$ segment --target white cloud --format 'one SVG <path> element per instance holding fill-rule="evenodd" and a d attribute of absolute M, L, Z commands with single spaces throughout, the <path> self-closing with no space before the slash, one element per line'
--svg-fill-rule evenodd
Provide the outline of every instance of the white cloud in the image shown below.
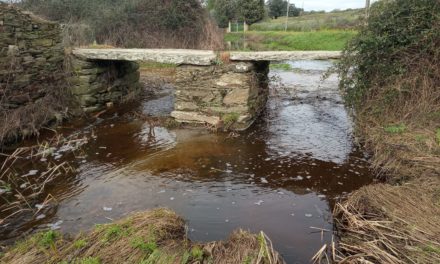
<path fill-rule="evenodd" d="M 366 7 L 365 6 L 366 0 L 346 0 L 342 1 L 330 0 L 290 0 L 290 2 L 295 4 L 298 8 L 304 6 L 305 11 L 314 10 L 321 10 L 330 11 L 336 9 L 360 8 Z M 373 2 L 375 1 L 370 1 Z"/>

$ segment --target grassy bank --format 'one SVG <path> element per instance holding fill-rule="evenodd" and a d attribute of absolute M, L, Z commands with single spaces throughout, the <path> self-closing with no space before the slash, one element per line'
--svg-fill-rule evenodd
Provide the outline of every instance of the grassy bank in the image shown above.
<path fill-rule="evenodd" d="M 4 255 L 0 257 L 0 263 L 13 263 L 28 264 L 35 263 L 60 263 L 88 264 L 111 263 L 139 263 L 143 264 L 154 263 L 251 263 L 262 264 L 269 263 L 273 264 L 284 263 L 278 253 L 274 252 L 270 242 L 263 233 L 256 235 L 240 230 L 234 232 L 226 242 L 194 243 L 187 239 L 184 221 L 172 211 L 165 209 L 156 209 L 151 211 L 136 213 L 122 220 L 109 224 L 96 226 L 90 233 L 81 234 L 74 238 L 63 237 L 60 233 L 53 231 L 38 233 L 8 249 Z"/>
<path fill-rule="evenodd" d="M 358 25 L 364 13 L 363 9 L 358 9 L 356 10 L 336 11 L 327 13 L 321 12 L 311 14 L 307 14 L 297 17 L 289 17 L 287 30 L 290 31 L 305 32 L 321 30 L 340 30 L 355 29 Z M 250 30 L 255 31 L 284 31 L 285 27 L 286 17 L 282 17 L 275 19 L 268 19 L 250 26 Z"/>
<path fill-rule="evenodd" d="M 440 2 L 433 0 L 414 1 L 408 0 L 397 0 L 395 1 L 380 1 L 373 5 L 368 25 L 364 26 L 357 37 L 349 44 L 338 67 L 341 78 L 341 87 L 347 103 L 356 113 L 355 117 L 357 133 L 366 147 L 372 154 L 372 165 L 381 183 L 364 187 L 350 195 L 347 200 L 336 206 L 335 215 L 337 226 L 342 233 L 339 261 L 353 263 L 440 263 L 440 140 L 438 136 L 440 125 L 440 55 L 438 48 L 440 42 L 439 25 Z"/>
<path fill-rule="evenodd" d="M 294 32 L 272 31 L 265 31 L 259 32 L 255 31 L 251 31 L 244 33 L 232 33 L 226 34 L 225 39 L 226 42 L 231 42 L 232 48 L 242 50 L 283 50 L 288 51 L 305 50 L 322 50 L 335 51 L 342 50 L 347 42 L 355 36 L 358 32 L 351 30 L 324 30 L 326 31 L 306 32 Z"/>

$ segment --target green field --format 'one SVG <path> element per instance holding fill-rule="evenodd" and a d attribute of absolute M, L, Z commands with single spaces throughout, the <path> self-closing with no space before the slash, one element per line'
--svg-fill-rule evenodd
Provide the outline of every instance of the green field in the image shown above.
<path fill-rule="evenodd" d="M 363 14 L 363 9 L 352 10 L 327 12 L 318 12 L 305 14 L 301 16 L 289 18 L 287 31 L 285 31 L 285 17 L 281 17 L 277 19 L 267 19 L 261 22 L 256 23 L 250 26 L 250 31 L 244 33 L 243 31 L 231 33 L 225 35 L 225 41 L 229 50 L 284 50 L 288 51 L 303 50 L 322 50 L 335 51 L 342 50 L 348 41 L 357 34 L 357 26 L 361 23 Z"/>
<path fill-rule="evenodd" d="M 321 30 L 340 30 L 355 29 L 360 22 L 364 13 L 362 9 L 358 10 L 337 11 L 326 13 L 319 13 L 307 14 L 297 17 L 289 17 L 287 31 L 292 31 L 305 32 Z M 255 31 L 284 31 L 286 19 L 284 16 L 277 19 L 268 19 L 250 26 L 250 30 Z"/>
<path fill-rule="evenodd" d="M 277 50 L 293 51 L 298 50 L 322 50 L 335 51 L 342 50 L 345 45 L 358 32 L 351 30 L 324 30 L 326 31 L 306 32 L 294 32 L 272 31 L 263 31 L 259 32 L 255 31 L 250 31 L 245 33 L 230 33 L 225 35 L 225 40 L 228 44 L 228 48 L 232 50 L 254 50 L 252 51 Z"/>

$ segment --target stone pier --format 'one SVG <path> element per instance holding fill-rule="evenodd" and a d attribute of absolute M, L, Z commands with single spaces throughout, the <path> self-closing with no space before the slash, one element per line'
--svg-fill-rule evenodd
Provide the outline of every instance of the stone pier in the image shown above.
<path fill-rule="evenodd" d="M 267 86 L 268 62 L 232 62 L 224 64 L 211 66 L 198 66 L 184 65 L 177 67 L 176 73 L 175 110 L 172 115 L 177 121 L 192 123 L 206 123 L 218 127 L 225 127 L 229 129 L 242 130 L 250 126 L 254 120 L 264 108 L 267 98 L 268 91 Z"/>
<path fill-rule="evenodd" d="M 70 89 L 72 94 L 84 112 L 89 113 L 95 112 L 103 109 L 107 106 L 133 98 L 141 92 L 141 86 L 139 82 L 140 74 L 138 70 L 139 66 L 136 62 L 126 61 L 113 61 L 91 60 L 84 60 L 80 58 L 74 58 L 71 63 L 72 71 L 72 76 L 69 80 Z"/>

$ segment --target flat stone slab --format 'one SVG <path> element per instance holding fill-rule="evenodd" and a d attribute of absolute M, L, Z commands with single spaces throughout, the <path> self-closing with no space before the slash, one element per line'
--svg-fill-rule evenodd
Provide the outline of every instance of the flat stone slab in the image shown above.
<path fill-rule="evenodd" d="M 318 60 L 339 59 L 342 53 L 339 51 L 261 51 L 257 52 L 230 52 L 230 60 L 235 61 L 274 61 L 297 60 Z"/>
<path fill-rule="evenodd" d="M 216 59 L 216 54 L 214 51 L 202 50 L 176 49 L 102 49 L 86 49 L 78 48 L 73 50 L 73 54 L 81 59 L 98 60 L 111 60 L 134 61 L 152 61 L 162 63 L 178 64 L 179 65 L 184 64 L 205 66 L 206 65 L 212 65 Z"/>
<path fill-rule="evenodd" d="M 119 49 L 115 48 L 109 49 L 88 49 L 78 48 L 73 50 L 73 54 L 81 59 L 98 60 L 111 60 L 134 61 L 152 61 L 162 63 L 168 63 L 180 65 L 184 64 L 189 65 L 195 65 L 206 66 L 215 64 L 217 57 L 217 52 L 206 50 L 172 49 Z M 230 61 L 274 61 L 297 60 L 318 60 L 337 59 L 341 57 L 341 51 L 262 51 L 258 52 L 230 52 Z"/>

